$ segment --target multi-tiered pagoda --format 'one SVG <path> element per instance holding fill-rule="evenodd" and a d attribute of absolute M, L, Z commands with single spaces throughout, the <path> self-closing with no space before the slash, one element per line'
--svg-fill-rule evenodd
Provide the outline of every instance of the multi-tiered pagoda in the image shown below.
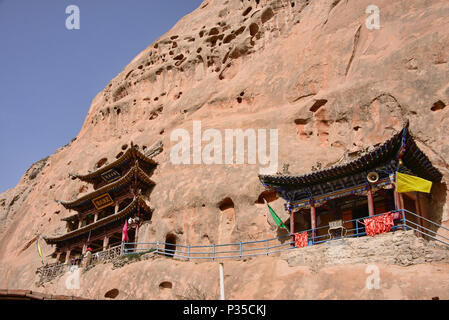
<path fill-rule="evenodd" d="M 105 165 L 100 162 L 95 171 L 84 175 L 71 175 L 73 179 L 77 178 L 93 185 L 94 191 L 71 201 L 56 201 L 71 211 L 73 210 L 77 212 L 63 219 L 67 224 L 67 231 L 64 235 L 52 237 L 43 237 L 48 244 L 57 245 L 53 257 L 59 262 L 66 262 L 73 258 L 77 258 L 86 252 L 88 248 L 94 253 L 104 251 L 116 246 L 121 245 L 123 228 L 126 220 L 129 242 L 137 242 L 138 230 L 142 222 L 151 219 L 152 211 L 145 201 L 148 197 L 155 183 L 150 178 L 157 164 L 143 153 L 139 151 L 137 146 L 132 144 L 126 152 L 119 154 L 118 159 L 112 163 Z"/>

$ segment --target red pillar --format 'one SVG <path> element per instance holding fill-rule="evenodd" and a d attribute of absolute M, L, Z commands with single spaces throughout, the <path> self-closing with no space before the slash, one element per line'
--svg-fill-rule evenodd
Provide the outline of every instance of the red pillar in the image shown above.
<path fill-rule="evenodd" d="M 400 210 L 401 209 L 401 205 L 399 193 L 395 190 L 394 191 L 394 198 L 396 210 Z"/>
<path fill-rule="evenodd" d="M 137 224 L 135 230 L 135 237 L 134 242 L 137 243 L 138 241 L 139 224 Z"/>
<path fill-rule="evenodd" d="M 316 209 L 314 205 L 312 205 L 311 208 L 311 226 L 313 230 L 312 229 L 313 238 L 315 238 L 316 232 L 315 234 L 316 224 Z"/>
<path fill-rule="evenodd" d="M 399 197 L 399 201 L 401 209 L 405 209 L 403 196 L 402 193 L 398 193 Z"/>
<path fill-rule="evenodd" d="M 293 210 L 291 210 L 290 215 L 290 233 L 294 234 L 293 233 L 295 232 L 294 227 L 294 214 Z"/>
<path fill-rule="evenodd" d="M 415 204 L 416 214 L 419 216 L 418 221 L 419 224 L 422 228 L 423 224 L 422 215 L 420 205 L 420 196 L 419 192 L 415 192 L 416 197 L 415 202 Z M 418 233 L 419 236 L 422 237 L 422 234 Z M 420 230 L 422 231 L 422 229 L 420 228 L 417 229 Z"/>
<path fill-rule="evenodd" d="M 65 261 L 67 263 L 69 261 L 70 257 L 71 250 L 69 248 L 66 252 L 66 256 Z"/>
<path fill-rule="evenodd" d="M 369 212 L 369 216 L 373 216 L 375 214 L 374 205 L 374 201 L 372 191 L 370 187 L 369 187 L 367 191 L 368 203 Z"/>
<path fill-rule="evenodd" d="M 109 236 L 105 236 L 103 240 L 103 251 L 107 250 L 108 249 L 109 241 Z"/>

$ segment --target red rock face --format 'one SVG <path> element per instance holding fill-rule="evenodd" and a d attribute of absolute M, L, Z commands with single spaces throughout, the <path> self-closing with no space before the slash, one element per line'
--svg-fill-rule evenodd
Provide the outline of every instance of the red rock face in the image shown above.
<path fill-rule="evenodd" d="M 95 169 L 99 161 L 109 163 L 115 160 L 124 145 L 132 141 L 145 150 L 162 140 L 164 151 L 154 158 L 159 164 L 152 178 L 157 183 L 148 200 L 154 211 L 151 224 L 144 225 L 139 232 L 139 241 L 164 241 L 168 233 L 175 235 L 178 244 L 212 244 L 270 238 L 278 235 L 272 221 L 259 197 L 264 190 L 258 179 L 258 164 L 205 164 L 175 165 L 170 162 L 170 150 L 176 143 L 169 138 L 174 129 L 182 128 L 192 134 L 193 121 L 200 120 L 203 129 L 216 129 L 223 133 L 225 129 L 278 129 L 279 172 L 285 164 L 291 173 L 305 173 L 318 164 L 324 168 L 351 158 L 354 153 L 386 140 L 401 129 L 404 121 L 409 118 L 411 131 L 420 147 L 444 176 L 442 185 L 435 186 L 432 213 L 433 219 L 448 225 L 448 195 L 447 188 L 449 148 L 447 142 L 449 90 L 449 30 L 448 26 L 449 4 L 446 0 L 389 1 L 379 0 L 375 2 L 380 11 L 380 29 L 368 29 L 366 8 L 373 3 L 365 0 L 325 1 L 290 0 L 223 1 L 205 0 L 199 8 L 182 19 L 169 31 L 137 56 L 94 98 L 84 124 L 76 139 L 29 169 L 16 187 L 0 195 L 0 288 L 32 289 L 37 279 L 35 272 L 40 263 L 34 240 L 40 235 L 64 234 L 67 228 L 61 219 L 71 214 L 53 200 L 69 200 L 92 191 L 92 187 L 70 177 L 68 173 L 86 173 Z M 326 281 L 313 282 L 309 276 L 307 283 L 315 288 L 313 297 L 306 290 L 287 291 L 290 282 L 305 271 L 290 269 L 280 257 L 248 263 L 231 262 L 241 274 L 275 265 L 283 270 L 282 277 L 276 278 L 276 289 L 261 293 L 268 278 L 261 274 L 251 280 L 228 278 L 230 298 L 391 298 L 426 298 L 431 293 L 401 288 L 401 282 L 393 283 L 390 291 L 382 296 L 370 294 L 351 296 L 349 284 L 343 291 L 329 291 Z M 146 277 L 132 278 L 137 282 L 126 285 L 118 280 L 138 271 L 132 266 L 112 271 L 105 267 L 91 270 L 86 279 L 95 275 L 120 287 L 118 298 L 131 297 L 137 284 L 155 284 L 138 298 L 182 298 L 184 294 L 172 295 L 168 283 L 159 287 L 156 274 L 169 266 L 186 288 L 200 285 L 202 277 L 191 277 L 192 272 L 208 271 L 206 264 L 182 263 L 170 260 L 152 264 L 148 261 L 137 264 L 149 272 Z M 102 298 L 109 289 L 104 282 L 72 294 L 92 298 Z M 408 274 L 430 274 L 436 267 L 430 263 L 407 270 Z M 45 287 L 48 292 L 65 294 L 61 280 Z M 286 221 L 282 199 L 274 199 L 271 206 Z M 433 284 L 447 277 L 447 272 L 432 272 Z M 236 284 L 243 281 L 245 289 L 260 283 L 261 290 L 244 290 Z M 44 256 L 51 255 L 53 248 L 42 243 Z M 396 275 L 398 267 L 382 266 L 391 275 Z M 416 287 L 430 278 L 417 279 Z M 209 279 L 211 286 L 217 279 Z"/>

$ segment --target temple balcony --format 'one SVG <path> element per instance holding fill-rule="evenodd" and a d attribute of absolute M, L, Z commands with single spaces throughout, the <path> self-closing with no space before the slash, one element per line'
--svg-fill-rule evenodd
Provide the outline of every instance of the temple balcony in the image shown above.
<path fill-rule="evenodd" d="M 81 268 L 88 269 L 93 267 L 98 264 L 110 262 L 116 259 L 122 255 L 123 247 L 121 243 L 118 245 L 113 246 L 108 249 L 82 256 L 78 258 L 74 258 L 69 261 L 65 262 L 58 262 L 46 265 L 38 268 L 37 272 L 40 276 L 39 284 L 51 281 L 57 277 L 69 272 L 75 268 Z"/>
<path fill-rule="evenodd" d="M 449 260 L 449 229 L 432 221 L 407 210 L 403 209 L 346 221 L 339 224 L 331 224 L 270 239 L 226 244 L 206 245 L 184 245 L 176 243 L 176 238 L 168 235 L 165 242 L 137 242 L 133 236 L 130 242 L 124 243 L 120 242 L 119 231 L 113 245 L 107 249 L 85 254 L 62 263 L 56 263 L 38 268 L 41 278 L 41 284 L 65 273 L 73 265 L 88 269 L 98 264 L 111 262 L 128 255 L 149 253 L 175 259 L 188 260 L 244 259 L 249 257 L 266 256 L 276 256 L 286 260 L 291 265 L 310 265 L 315 268 L 323 264 L 346 264 L 378 262 L 406 265 L 435 261 Z M 370 219 L 385 225 L 380 228 L 367 228 Z M 393 225 L 386 223 L 384 218 L 392 216 Z M 308 235 L 303 242 L 297 240 L 304 234 Z M 344 228 L 352 222 L 353 228 Z M 378 232 L 370 236 L 373 230 Z"/>
<path fill-rule="evenodd" d="M 139 226 L 145 221 L 150 221 L 152 216 L 152 210 L 146 203 L 142 196 L 138 196 L 134 200 L 123 203 L 124 208 L 116 213 L 104 217 L 91 224 L 85 226 L 62 235 L 51 237 L 43 237 L 48 244 L 56 244 L 57 248 L 52 257 L 61 262 L 66 262 L 83 256 L 89 248 L 94 253 L 107 250 L 109 247 L 121 244 L 122 236 L 122 231 L 125 221 L 130 221 L 128 225 L 128 231 L 131 241 L 137 241 L 137 237 Z"/>
<path fill-rule="evenodd" d="M 330 224 L 313 229 L 303 230 L 296 233 L 290 233 L 276 238 L 227 244 L 220 244 L 204 246 L 196 246 L 177 244 L 175 240 L 167 238 L 165 242 L 133 243 L 124 243 L 123 255 L 148 252 L 152 250 L 157 254 L 176 259 L 187 260 L 204 259 L 208 260 L 223 259 L 241 259 L 248 257 L 276 255 L 292 250 L 301 250 L 307 247 L 329 245 L 343 241 L 352 241 L 356 239 L 366 239 L 365 241 L 377 238 L 377 234 L 372 237 L 366 234 L 372 234 L 372 230 L 367 231 L 365 225 L 371 219 L 383 224 L 385 220 L 377 218 L 392 217 L 394 225 L 377 228 L 378 234 L 383 235 L 396 233 L 400 235 L 404 233 L 411 234 L 415 237 L 436 245 L 444 249 L 449 255 L 449 235 L 445 234 L 449 229 L 405 209 L 401 209 L 375 215 L 344 221 L 340 224 Z M 305 241 L 301 242 L 296 241 L 299 235 L 306 234 Z M 340 227 L 352 223 L 354 227 L 346 229 Z"/>
<path fill-rule="evenodd" d="M 60 220 L 67 222 L 67 231 L 70 232 L 74 231 L 93 224 L 98 221 L 113 215 L 125 209 L 128 205 L 132 203 L 133 199 L 133 194 L 127 193 L 114 199 L 115 201 L 114 205 L 104 208 L 100 210 L 93 208 L 81 214 L 76 214 Z"/>

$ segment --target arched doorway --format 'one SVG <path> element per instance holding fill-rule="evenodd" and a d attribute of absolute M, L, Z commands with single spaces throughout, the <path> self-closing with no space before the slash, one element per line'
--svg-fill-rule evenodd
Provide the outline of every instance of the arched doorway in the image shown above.
<path fill-rule="evenodd" d="M 174 234 L 170 233 L 168 234 L 167 234 L 165 242 L 165 255 L 171 258 L 173 258 L 174 253 L 175 255 L 176 247 L 176 237 Z"/>
<path fill-rule="evenodd" d="M 218 244 L 232 243 L 231 237 L 235 224 L 235 214 L 234 203 L 231 198 L 227 197 L 218 203 L 218 207 L 220 211 L 219 217 L 218 234 Z"/>

